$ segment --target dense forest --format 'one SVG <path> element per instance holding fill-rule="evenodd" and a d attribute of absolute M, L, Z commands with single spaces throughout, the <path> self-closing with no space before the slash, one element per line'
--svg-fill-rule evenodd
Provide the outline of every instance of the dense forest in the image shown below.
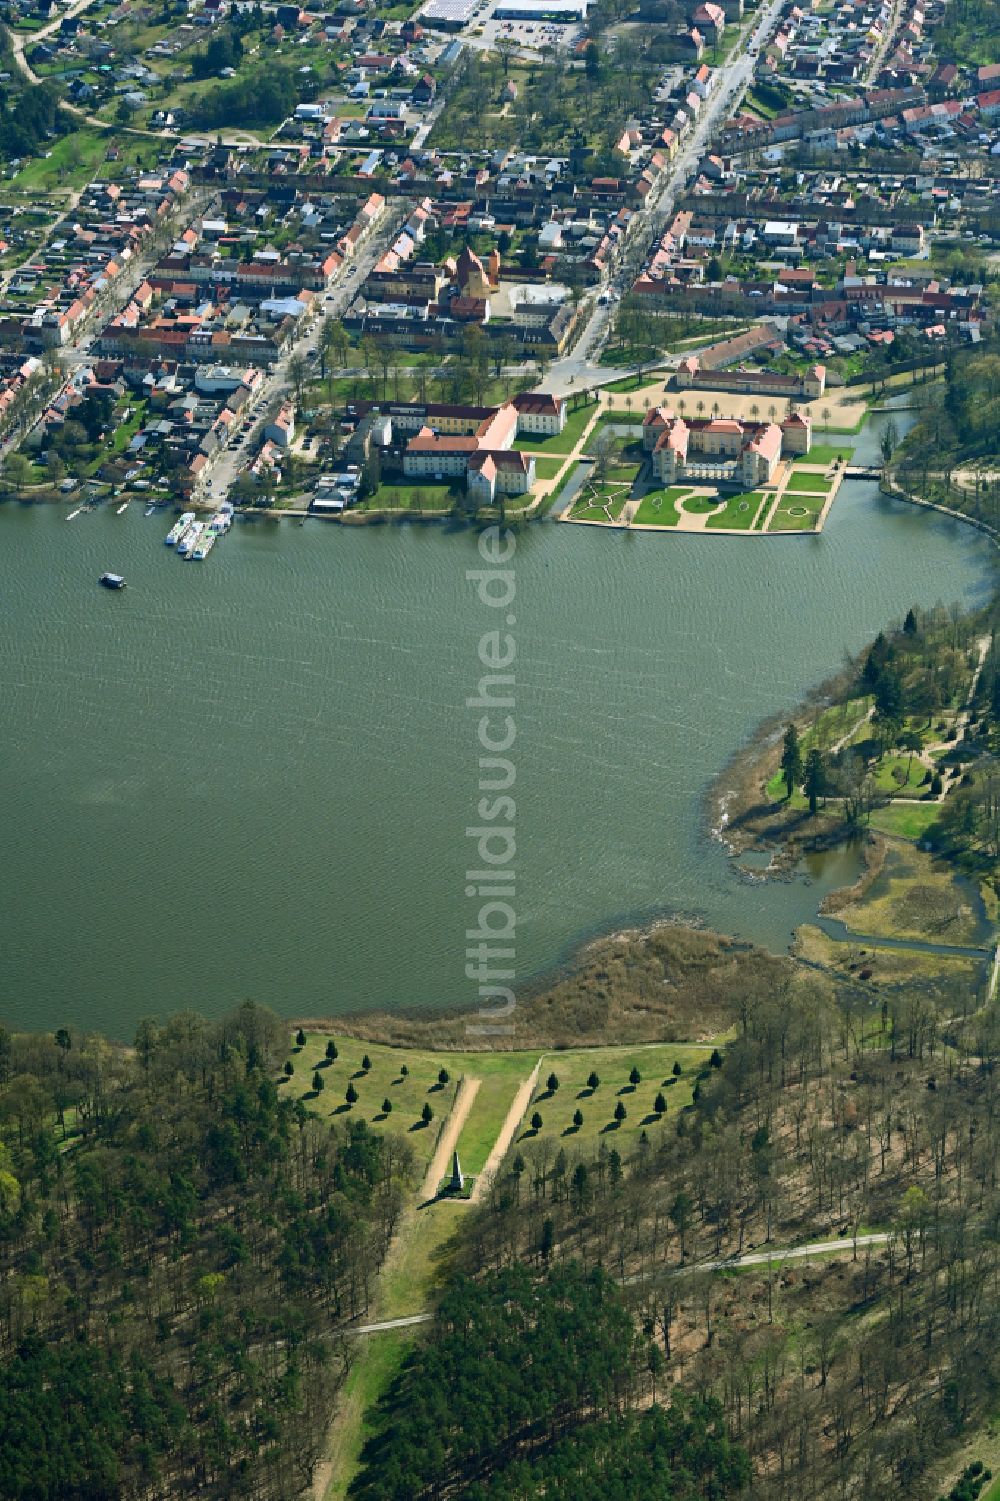
<path fill-rule="evenodd" d="M 800 978 L 776 961 L 770 980 L 747 984 L 724 1061 L 705 1069 L 693 1103 L 619 1152 L 611 1134 L 594 1150 L 527 1141 L 514 1153 L 470 1223 L 459 1252 L 461 1268 L 443 1297 L 433 1342 L 419 1351 L 387 1397 L 355 1492 L 364 1501 L 385 1497 L 722 1496 L 741 1481 L 744 1450 L 753 1472 L 749 1492 L 761 1501 L 856 1495 L 873 1500 L 934 1495 L 930 1468 L 970 1439 L 994 1410 L 1000 1386 L 1000 1190 L 1000 1026 L 995 1011 L 941 1004 L 915 986 L 880 1001 L 867 984 Z M 712 1271 L 710 1261 L 763 1245 L 788 1246 L 831 1235 L 842 1240 L 840 1257 Z M 656 1471 L 661 1443 L 679 1458 L 668 1482 Z M 678 1423 L 689 1436 L 673 1451 Z M 884 1226 L 874 1245 L 862 1231 Z"/>
<path fill-rule="evenodd" d="M 1000 464 L 997 452 L 997 422 L 1000 415 L 1000 348 L 986 344 L 974 351 L 949 349 L 940 379 L 929 385 L 915 387 L 910 394 L 918 409 L 916 423 L 898 448 L 886 444 L 882 454 L 892 477 L 906 490 L 949 505 L 993 526 L 1000 524 Z"/>
<path fill-rule="evenodd" d="M 194 1495 L 289 1498 L 308 1484 L 350 1348 L 341 1331 L 367 1306 L 371 1285 L 396 1221 L 409 1169 L 406 1145 L 374 1136 L 361 1124 L 339 1128 L 314 1119 L 303 1102 L 282 1099 L 277 1063 L 288 1052 L 285 1026 L 249 1004 L 216 1024 L 189 1013 L 141 1027 L 133 1050 L 67 1030 L 49 1035 L 0 1035 L 0 1495 L 46 1501 Z"/>
<path fill-rule="evenodd" d="M 26 87 L 14 63 L 7 32 L 0 29 L 0 68 L 9 75 L 9 82 L 0 85 L 0 157 L 5 162 L 29 157 L 37 152 L 42 142 L 57 133 L 59 122 L 59 90 L 53 83 L 44 81 Z"/>
<path fill-rule="evenodd" d="M 1000 653 L 996 642 L 997 604 L 993 602 L 969 614 L 957 607 L 910 610 L 903 621 L 882 633 L 785 726 L 783 740 L 764 737 L 758 749 L 725 773 L 740 784 L 730 811 L 729 835 L 741 846 L 772 839 L 793 850 L 874 830 L 911 837 L 996 890 L 1000 839 Z"/>
<path fill-rule="evenodd" d="M 264 73 L 214 86 L 199 97 L 192 111 L 195 122 L 205 128 L 227 125 L 273 124 L 292 114 L 301 97 L 292 71 L 275 64 Z"/>
<path fill-rule="evenodd" d="M 439 1309 L 434 1339 L 417 1350 L 381 1409 L 379 1428 L 367 1450 L 365 1471 L 351 1492 L 363 1501 L 421 1501 L 453 1496 L 468 1501 L 516 1501 L 535 1496 L 555 1501 L 691 1501 L 739 1494 L 750 1477 L 746 1454 L 729 1440 L 718 1402 L 679 1394 L 666 1410 L 657 1404 L 657 1380 L 663 1386 L 659 1347 L 639 1335 L 618 1287 L 597 1267 L 585 1274 L 576 1262 L 556 1264 L 537 1280 L 524 1264 L 489 1274 L 478 1283 L 460 1276 L 450 1288 Z"/>

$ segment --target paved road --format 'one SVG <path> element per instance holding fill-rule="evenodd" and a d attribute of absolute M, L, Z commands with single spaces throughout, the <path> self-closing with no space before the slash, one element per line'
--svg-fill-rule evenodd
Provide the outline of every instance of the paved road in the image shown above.
<path fill-rule="evenodd" d="M 802 1246 L 787 1248 L 768 1248 L 735 1256 L 690 1263 L 673 1269 L 673 1276 L 705 1271 L 724 1270 L 802 1259 L 815 1255 L 853 1250 L 855 1244 L 859 1247 L 885 1244 L 891 1238 L 886 1232 L 874 1232 L 858 1236 L 856 1241 L 851 1237 L 839 1237 L 835 1239 L 812 1242 Z"/>
<path fill-rule="evenodd" d="M 840 1252 L 887 1243 L 891 1236 L 886 1232 L 873 1232 L 860 1235 L 855 1239 L 847 1237 L 818 1241 L 791 1248 L 771 1248 L 735 1256 L 691 1263 L 671 1269 L 668 1275 L 675 1276 L 718 1270 L 726 1270 L 806 1259 L 813 1256 Z M 359 1335 L 368 1335 L 429 1323 L 435 1316 L 428 1311 L 395 1319 L 355 1326 L 350 1332 Z M 627 1280 L 633 1284 L 643 1279 L 638 1275 Z"/>
<path fill-rule="evenodd" d="M 758 52 L 749 50 L 773 30 L 783 9 L 783 0 L 772 0 L 761 12 L 734 60 L 715 71 L 716 87 L 669 169 L 662 174 L 661 182 L 637 216 L 629 239 L 640 237 L 650 244 L 661 235 L 673 213 L 676 199 L 725 120 L 730 116 L 752 80 Z M 620 378 L 623 372 L 598 365 L 596 360 L 608 336 L 617 302 L 627 293 L 632 277 L 627 255 L 602 292 L 593 294 L 588 320 L 572 351 L 552 365 L 545 386 L 557 395 Z"/>
<path fill-rule="evenodd" d="M 249 417 L 236 429 L 228 445 L 220 451 L 210 467 L 207 479 L 208 491 L 216 501 L 223 499 L 239 473 L 256 454 L 259 443 L 246 440 L 276 409 L 290 389 L 289 371 L 293 359 L 300 357 L 310 361 L 310 371 L 313 375 L 322 324 L 325 317 L 342 317 L 376 262 L 392 242 L 413 208 L 408 200 L 389 202 L 382 223 L 375 226 L 351 262 L 326 294 L 317 300 L 319 306 L 309 322 L 266 375 L 264 383 L 254 403 L 258 415 Z"/>
<path fill-rule="evenodd" d="M 423 1324 L 429 1322 L 433 1319 L 433 1314 L 426 1312 L 399 1318 L 357 1326 L 349 1332 L 359 1335 L 377 1334 L 391 1330 Z"/>

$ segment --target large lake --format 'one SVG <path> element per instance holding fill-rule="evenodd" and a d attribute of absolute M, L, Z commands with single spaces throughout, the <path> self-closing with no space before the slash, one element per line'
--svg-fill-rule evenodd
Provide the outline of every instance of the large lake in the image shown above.
<path fill-rule="evenodd" d="M 130 1037 L 138 1017 L 189 1005 L 215 1013 L 249 995 L 290 1016 L 376 1007 L 459 1007 L 475 1000 L 464 974 L 465 929 L 476 909 L 464 893 L 477 791 L 476 716 L 464 706 L 480 674 L 476 642 L 494 622 L 465 576 L 478 563 L 475 533 L 416 526 L 361 528 L 262 522 L 237 528 L 204 564 L 182 563 L 162 543 L 168 523 L 135 507 L 64 519 L 68 508 L 7 505 L 0 510 L 3 904 L 0 950 L 0 1020 L 38 1028 L 73 1022 Z M 615 534 L 542 522 L 520 537 L 516 551 L 518 973 L 522 981 L 563 959 L 581 939 L 622 922 L 675 911 L 781 950 L 837 872 L 812 885 L 742 882 L 705 829 L 705 788 L 761 719 L 789 706 L 908 605 L 984 599 L 992 567 L 986 543 L 967 527 L 880 499 L 873 484 L 845 485 L 822 537 L 765 540 Z M 126 573 L 130 587 L 118 596 L 95 587 L 107 567 Z"/>

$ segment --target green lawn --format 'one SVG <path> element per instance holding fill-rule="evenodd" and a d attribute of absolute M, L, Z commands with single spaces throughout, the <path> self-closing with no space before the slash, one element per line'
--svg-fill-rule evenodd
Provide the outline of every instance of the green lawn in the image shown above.
<path fill-rule="evenodd" d="M 88 181 L 104 158 L 112 139 L 112 135 L 92 128 L 75 130 L 51 143 L 49 156 L 36 157 L 27 162 L 11 181 L 11 187 L 17 189 L 73 189 Z"/>
<path fill-rule="evenodd" d="M 364 1446 L 376 1429 L 370 1417 L 375 1405 L 397 1375 L 410 1348 L 421 1332 L 419 1327 L 404 1327 L 364 1339 L 337 1400 L 337 1416 L 332 1430 L 328 1457 L 332 1464 L 332 1476 L 323 1501 L 344 1501 L 357 1471 Z"/>
<path fill-rule="evenodd" d="M 571 519 L 604 522 L 609 522 L 618 519 L 628 499 L 628 489 L 615 492 L 600 488 L 596 492 L 588 486 L 588 490 L 574 505 L 571 512 Z"/>
<path fill-rule="evenodd" d="M 322 1116 L 341 1121 L 363 1119 L 376 1131 L 392 1130 L 404 1135 L 413 1147 L 421 1170 L 430 1161 L 440 1126 L 451 1107 L 459 1079 L 465 1074 L 482 1080 L 459 1144 L 464 1169 L 477 1173 L 497 1136 L 518 1084 L 531 1073 L 539 1053 L 436 1053 L 361 1042 L 337 1033 L 308 1032 L 304 1049 L 289 1052 L 295 1074 L 283 1089 L 307 1096 L 308 1106 Z M 331 1036 L 340 1052 L 335 1062 L 325 1068 L 325 1047 Z M 428 1128 L 418 1124 L 424 1103 L 429 1103 L 435 1115 Z M 312 1095 L 312 1076 L 318 1070 L 325 1084 L 319 1095 Z M 349 1109 L 344 1094 L 351 1083 L 360 1098 Z M 440 1087 L 437 1076 L 443 1066 L 449 1074 L 448 1084 Z M 381 1107 L 386 1098 L 392 1101 L 392 1111 L 386 1116 Z M 361 1064 L 367 1053 L 372 1069 L 362 1072 Z"/>
<path fill-rule="evenodd" d="M 841 446 L 819 443 L 813 443 L 806 458 L 809 463 L 822 464 L 831 464 L 839 460 L 850 462 L 854 451 L 852 447 Z"/>
<path fill-rule="evenodd" d="M 664 369 L 645 365 L 641 376 L 635 373 L 629 376 L 607 384 L 601 389 L 613 393 L 631 393 L 655 383 L 665 378 L 670 373 Z"/>
<path fill-rule="evenodd" d="M 870 734 L 870 726 L 867 721 L 854 733 L 856 727 L 871 707 L 872 699 L 870 694 L 849 699 L 842 703 L 832 704 L 820 713 L 813 726 L 803 734 L 802 744 L 805 751 L 817 745 L 823 750 L 849 736 L 852 743 Z"/>
<path fill-rule="evenodd" d="M 565 462 L 565 458 L 560 456 L 538 456 L 535 460 L 535 470 L 537 479 L 542 480 L 554 479 Z"/>
<path fill-rule="evenodd" d="M 810 531 L 815 529 L 820 514 L 826 502 L 826 496 L 794 493 L 790 495 L 783 495 L 776 508 L 772 513 L 768 527 L 768 532 L 797 531 Z"/>
<path fill-rule="evenodd" d="M 359 503 L 358 510 L 363 511 L 391 510 L 395 509 L 416 512 L 446 512 L 450 510 L 456 499 L 464 493 L 461 487 L 444 484 L 423 484 L 419 485 L 383 483 L 373 495 Z"/>
<path fill-rule="evenodd" d="M 542 1063 L 538 1084 L 518 1138 L 520 1142 L 550 1140 L 565 1144 L 591 1142 L 599 1138 L 624 1139 L 669 1120 L 688 1103 L 699 1072 L 707 1066 L 712 1049 L 679 1049 L 665 1045 L 644 1048 L 584 1050 L 547 1054 Z M 653 1107 L 657 1095 L 662 1093 L 668 1109 L 660 1116 Z M 619 1101 L 628 1113 L 619 1126 L 613 1116 Z M 529 1123 L 536 1110 L 543 1120 L 537 1133 Z M 558 1079 L 558 1088 L 551 1094 L 546 1085 L 551 1073 Z M 601 1080 L 595 1090 L 589 1087 L 587 1081 L 593 1071 Z M 640 1072 L 640 1082 L 633 1086 L 629 1076 L 634 1067 Z M 572 1117 L 579 1110 L 584 1119 L 578 1128 Z M 675 1062 L 681 1065 L 681 1076 L 672 1073 Z"/>
<path fill-rule="evenodd" d="M 786 491 L 827 495 L 832 486 L 834 480 L 822 474 L 805 472 L 801 470 L 796 466 L 786 482 Z"/>
<path fill-rule="evenodd" d="M 939 816 L 940 805 L 933 802 L 912 804 L 893 803 L 873 811 L 870 822 L 871 827 L 885 833 L 913 840 L 921 839 Z"/>
<path fill-rule="evenodd" d="M 915 756 L 911 758 L 908 752 L 896 755 L 886 755 L 880 763 L 875 774 L 875 783 L 880 791 L 907 796 L 919 795 L 926 772 L 926 768 Z"/>
<path fill-rule="evenodd" d="M 731 528 L 745 530 L 751 529 L 764 499 L 764 492 L 757 491 L 740 494 L 728 498 L 722 511 L 708 519 L 706 528 Z"/>
<path fill-rule="evenodd" d="M 690 487 L 671 487 L 664 490 L 651 491 L 643 497 L 634 518 L 635 525 L 676 526 L 681 518 L 677 506 L 677 500 L 691 493 Z"/>
<path fill-rule="evenodd" d="M 547 438 L 532 435 L 517 439 L 512 447 L 519 451 L 527 451 L 544 454 L 569 454 L 576 446 L 584 430 L 594 415 L 596 406 L 589 404 L 569 413 L 563 432 Z"/>

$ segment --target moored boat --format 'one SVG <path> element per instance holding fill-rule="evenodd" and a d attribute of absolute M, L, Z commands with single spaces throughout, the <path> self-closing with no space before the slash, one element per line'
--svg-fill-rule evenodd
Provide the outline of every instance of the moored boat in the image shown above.
<path fill-rule="evenodd" d="M 194 560 L 204 560 L 214 545 L 218 535 L 209 528 L 205 528 L 198 540 L 191 554 Z"/>
<path fill-rule="evenodd" d="M 100 576 L 99 583 L 106 588 L 116 590 L 126 587 L 126 582 L 123 576 L 119 574 L 111 572 L 105 572 Z"/>
<path fill-rule="evenodd" d="M 204 523 L 194 521 L 187 528 L 177 544 L 177 553 L 184 558 L 190 558 L 204 530 Z"/>
<path fill-rule="evenodd" d="M 194 522 L 195 516 L 193 512 L 184 512 L 171 528 L 165 539 L 165 544 L 169 546 L 176 545 L 190 525 Z"/>

